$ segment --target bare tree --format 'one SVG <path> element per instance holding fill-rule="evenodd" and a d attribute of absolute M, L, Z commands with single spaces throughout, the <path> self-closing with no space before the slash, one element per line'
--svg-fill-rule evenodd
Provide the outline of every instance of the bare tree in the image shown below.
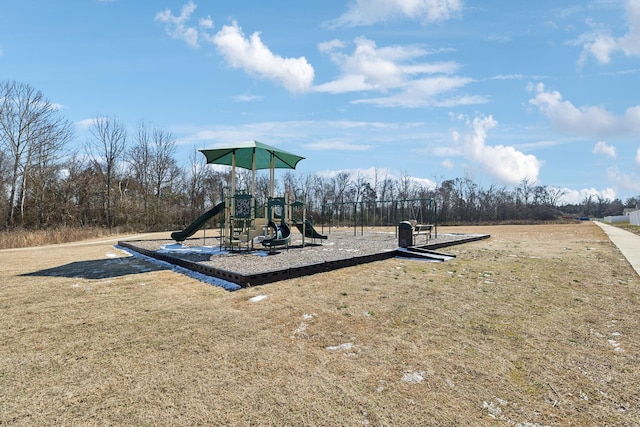
<path fill-rule="evenodd" d="M 155 211 L 157 216 L 160 217 L 163 210 L 163 202 L 168 199 L 173 192 L 173 186 L 180 174 L 175 157 L 176 143 L 171 133 L 159 128 L 154 128 L 152 136 L 153 146 L 151 161 L 151 173 L 155 202 Z"/>
<path fill-rule="evenodd" d="M 269 196 L 270 183 L 270 179 L 269 175 L 265 174 L 256 174 L 255 192 L 254 196 L 256 199 L 256 206 L 262 206 L 266 204 Z"/>
<path fill-rule="evenodd" d="M 87 146 L 89 157 L 91 158 L 94 168 L 102 179 L 104 185 L 103 194 L 103 203 L 105 215 L 105 221 L 110 231 L 115 224 L 114 210 L 113 212 L 114 199 L 113 195 L 117 182 L 117 169 L 119 166 L 126 148 L 126 130 L 123 124 L 115 118 L 104 116 L 99 116 L 94 119 L 90 130 L 92 137 Z"/>
<path fill-rule="evenodd" d="M 49 131 L 42 135 L 30 149 L 32 151 L 31 158 L 32 162 L 27 176 L 30 183 L 31 191 L 36 207 L 36 220 L 39 227 L 44 226 L 46 221 L 45 217 L 56 212 L 55 206 L 46 206 L 55 201 L 55 190 L 60 180 L 60 174 L 63 166 L 62 161 L 66 144 L 73 138 L 73 132 L 70 121 L 61 121 L 56 125 L 51 127 Z M 21 214 L 24 218 L 25 209 L 24 202 L 26 198 L 25 194 L 21 208 Z M 23 185 L 23 191 L 27 189 L 28 185 Z"/>
<path fill-rule="evenodd" d="M 351 182 L 351 173 L 346 171 L 341 171 L 332 179 L 333 185 L 334 183 L 336 201 L 341 203 L 345 202 L 345 196 L 352 183 Z"/>
<path fill-rule="evenodd" d="M 565 189 L 550 187 L 547 186 L 547 191 L 549 198 L 549 202 L 553 207 L 557 207 L 561 198 L 567 193 Z"/>
<path fill-rule="evenodd" d="M 336 211 L 338 219 L 345 219 L 345 215 L 347 212 L 345 203 L 349 201 L 348 197 L 348 193 L 351 187 L 351 173 L 346 171 L 341 171 L 336 176 L 331 178 L 331 182 L 334 207 Z"/>
<path fill-rule="evenodd" d="M 240 168 L 236 168 L 236 190 L 247 193 L 251 191 L 252 179 L 252 171 L 249 169 Z"/>
<path fill-rule="evenodd" d="M 127 152 L 128 161 L 131 167 L 132 177 L 137 184 L 137 192 L 142 199 L 142 206 L 143 210 L 142 215 L 147 226 L 149 225 L 150 217 L 150 200 L 152 192 L 151 175 L 151 161 L 152 154 L 150 128 L 142 121 L 136 129 L 135 139 L 135 143 Z"/>
<path fill-rule="evenodd" d="M 385 177 L 380 183 L 378 192 L 380 195 L 380 200 L 387 201 L 392 200 L 396 197 L 394 189 L 395 187 L 393 180 L 385 175 Z"/>
<path fill-rule="evenodd" d="M 312 179 L 312 183 L 311 196 L 316 202 L 319 206 L 323 206 L 327 203 L 329 199 L 329 195 L 327 193 L 329 186 L 325 177 L 318 175 L 314 175 Z"/>
<path fill-rule="evenodd" d="M 71 125 L 59 115 L 56 107 L 39 91 L 28 85 L 14 81 L 7 81 L 0 84 L 0 147 L 5 148 L 8 153 L 7 159 L 9 172 L 8 176 L 9 196 L 7 202 L 7 210 L 5 226 L 10 226 L 15 224 L 16 211 L 20 208 L 22 222 L 24 223 L 25 200 L 30 169 L 34 164 L 43 166 L 43 162 L 51 164 L 65 144 L 72 139 Z"/>
<path fill-rule="evenodd" d="M 206 167 L 206 162 L 204 156 L 202 156 L 195 150 L 191 152 L 189 159 L 189 170 L 185 179 L 187 191 L 187 198 L 189 202 L 189 217 L 195 217 L 196 214 L 204 209 L 205 203 L 204 184 L 206 176 L 210 169 Z"/>
<path fill-rule="evenodd" d="M 283 189 L 286 194 L 293 198 L 295 197 L 295 193 L 297 189 L 298 185 L 297 178 L 295 174 L 290 170 L 286 170 L 282 177 L 283 183 Z"/>
<path fill-rule="evenodd" d="M 400 181 L 397 183 L 398 187 L 398 193 L 399 191 L 398 197 L 401 199 L 409 199 L 413 197 L 413 179 L 406 171 L 401 174 Z"/>
<path fill-rule="evenodd" d="M 528 178 L 524 178 L 520 183 L 519 186 L 516 190 L 518 197 L 518 201 L 522 201 L 526 207 L 528 205 L 533 194 L 534 186 L 532 182 Z"/>
<path fill-rule="evenodd" d="M 361 202 L 363 198 L 363 193 L 367 190 L 366 185 L 369 185 L 367 177 L 363 175 L 359 170 L 356 175 L 355 182 L 353 183 L 354 199 L 355 202 Z"/>
<path fill-rule="evenodd" d="M 311 194 L 314 185 L 314 181 L 312 176 L 308 174 L 298 175 L 300 174 L 294 174 L 292 170 L 288 170 L 284 173 L 283 180 L 284 190 L 293 200 L 299 200 Z"/>
<path fill-rule="evenodd" d="M 7 157 L 4 152 L 4 150 L 0 150 L 0 189 L 3 191 L 0 191 L 0 212 L 8 212 L 7 207 L 7 202 L 6 191 L 8 179 L 8 164 Z"/>

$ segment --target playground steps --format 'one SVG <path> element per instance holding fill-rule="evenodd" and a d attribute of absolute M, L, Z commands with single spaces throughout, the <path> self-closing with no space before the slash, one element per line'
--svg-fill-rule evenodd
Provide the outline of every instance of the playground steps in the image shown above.
<path fill-rule="evenodd" d="M 253 248 L 253 243 L 254 239 L 260 236 L 265 236 L 267 229 L 267 222 L 265 218 L 255 218 L 252 222 L 252 227 L 245 230 L 234 233 L 234 242 L 233 246 L 237 246 L 239 249 L 243 244 L 249 249 Z"/>

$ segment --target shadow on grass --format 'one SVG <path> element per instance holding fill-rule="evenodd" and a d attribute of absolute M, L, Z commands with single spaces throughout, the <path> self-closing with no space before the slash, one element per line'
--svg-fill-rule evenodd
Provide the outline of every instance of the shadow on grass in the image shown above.
<path fill-rule="evenodd" d="M 81 278 L 88 279 L 104 279 L 168 269 L 145 260 L 134 257 L 119 258 L 73 262 L 61 266 L 45 269 L 21 275 L 24 276 Z"/>

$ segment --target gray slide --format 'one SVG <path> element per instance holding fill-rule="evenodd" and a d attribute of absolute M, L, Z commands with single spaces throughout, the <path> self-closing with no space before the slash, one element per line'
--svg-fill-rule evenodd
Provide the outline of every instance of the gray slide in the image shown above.
<path fill-rule="evenodd" d="M 305 220 L 304 224 L 296 222 L 295 225 L 298 230 L 302 233 L 304 232 L 304 236 L 308 238 L 319 239 L 327 239 L 327 235 L 323 235 L 319 233 L 313 226 L 309 220 Z"/>
<path fill-rule="evenodd" d="M 270 221 L 268 226 L 273 229 L 274 238 L 269 239 L 265 239 L 261 241 L 262 245 L 269 248 L 273 252 L 274 248 L 278 246 L 288 246 L 291 238 L 291 232 L 288 226 L 283 222 L 280 226 L 276 225 L 273 221 Z"/>
<path fill-rule="evenodd" d="M 224 201 L 215 206 L 211 209 L 200 216 L 183 230 L 171 233 L 171 238 L 177 242 L 181 242 L 185 240 L 196 232 L 203 227 L 206 222 L 219 213 L 224 210 L 225 205 Z"/>

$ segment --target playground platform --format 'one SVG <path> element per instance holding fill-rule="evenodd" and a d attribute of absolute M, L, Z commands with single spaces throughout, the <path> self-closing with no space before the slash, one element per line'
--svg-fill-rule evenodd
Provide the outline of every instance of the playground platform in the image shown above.
<path fill-rule="evenodd" d="M 218 237 L 214 236 L 190 238 L 179 244 L 172 239 L 124 241 L 118 242 L 120 246 L 147 256 L 203 274 L 237 284 L 241 287 L 257 286 L 282 280 L 291 279 L 396 257 L 429 258 L 416 253 L 398 248 L 398 238 L 393 228 L 386 230 L 367 229 L 354 231 L 354 228 L 333 229 L 326 240 L 305 239 L 305 245 L 302 247 L 302 234 L 293 233 L 291 243 L 288 248 L 280 248 L 274 255 L 257 242 L 254 246 L 254 250 L 234 251 L 221 250 Z M 438 250 L 451 246 L 488 238 L 488 234 L 454 234 L 438 233 L 437 238 L 425 239 L 418 236 L 415 247 L 422 251 Z M 433 261 L 442 261 L 436 256 Z"/>

